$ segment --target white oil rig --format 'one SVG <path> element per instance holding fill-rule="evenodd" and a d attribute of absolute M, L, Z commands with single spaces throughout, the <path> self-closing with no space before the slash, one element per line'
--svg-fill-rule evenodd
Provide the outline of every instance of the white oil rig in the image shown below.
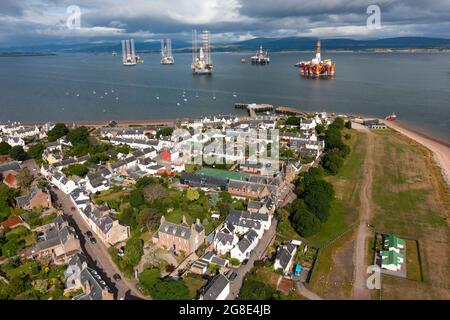
<path fill-rule="evenodd" d="M 165 39 L 161 39 L 161 64 L 166 65 L 170 65 L 174 64 L 174 58 L 172 54 L 172 45 L 170 37 Z"/>
<path fill-rule="evenodd" d="M 251 57 L 252 64 L 262 64 L 262 65 L 271 63 L 270 62 L 270 59 L 268 54 L 268 50 L 264 51 L 263 50 L 262 45 L 261 45 L 259 50 L 257 51 L 255 55 Z"/>
<path fill-rule="evenodd" d="M 192 32 L 192 62 L 191 66 L 193 74 L 211 74 L 213 67 L 211 59 L 210 43 L 209 38 L 209 31 L 206 30 L 202 31 L 202 46 L 198 49 L 197 42 L 197 31 L 194 29 Z"/>
<path fill-rule="evenodd" d="M 138 55 L 136 55 L 134 42 L 134 38 L 129 40 L 122 40 L 122 50 L 123 58 L 122 56 L 123 65 L 126 66 L 134 66 L 138 63 L 143 63 L 143 62 Z"/>

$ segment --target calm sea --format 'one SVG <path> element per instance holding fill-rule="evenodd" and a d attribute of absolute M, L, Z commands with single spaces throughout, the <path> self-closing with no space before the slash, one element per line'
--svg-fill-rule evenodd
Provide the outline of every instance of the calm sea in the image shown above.
<path fill-rule="evenodd" d="M 450 56 L 446 54 L 371 53 L 337 53 L 323 54 L 323 58 L 330 57 L 336 61 L 336 77 L 332 80 L 314 80 L 302 78 L 294 66 L 297 61 L 310 58 L 312 53 L 272 53 L 269 66 L 255 66 L 240 63 L 242 57 L 250 58 L 251 53 L 213 53 L 214 72 L 213 76 L 193 76 L 190 71 L 191 54 L 176 54 L 174 66 L 163 66 L 159 64 L 159 54 L 143 54 L 144 64 L 133 67 L 121 66 L 121 56 L 114 57 L 109 54 L 65 54 L 41 57 L 0 58 L 0 120 L 38 121 L 105 120 L 165 118 L 189 117 L 215 114 L 244 113 L 234 109 L 234 102 L 259 103 L 290 106 L 309 111 L 322 111 L 382 116 L 395 112 L 401 120 L 425 132 L 450 142 Z"/>

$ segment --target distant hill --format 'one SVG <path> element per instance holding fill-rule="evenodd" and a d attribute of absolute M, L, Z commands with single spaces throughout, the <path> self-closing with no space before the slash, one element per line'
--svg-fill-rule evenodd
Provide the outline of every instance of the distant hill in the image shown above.
<path fill-rule="evenodd" d="M 392 38 L 369 40 L 337 39 L 321 39 L 322 48 L 326 50 L 356 50 L 379 49 L 397 49 L 416 48 L 420 49 L 427 48 L 441 48 L 446 49 L 450 48 L 450 39 L 417 37 L 397 37 Z M 292 50 L 314 50 L 317 38 L 310 38 L 291 37 L 287 38 L 259 38 L 233 43 L 236 47 L 242 50 L 255 50 L 261 45 L 271 51 Z"/>
<path fill-rule="evenodd" d="M 398 37 L 390 38 L 369 40 L 339 39 L 321 39 L 323 50 L 361 50 L 384 49 L 410 49 L 414 48 L 419 49 L 450 49 L 450 39 L 419 37 Z M 304 37 L 288 37 L 284 38 L 257 38 L 249 40 L 231 43 L 212 43 L 213 50 L 217 52 L 220 51 L 253 51 L 258 49 L 260 45 L 272 52 L 277 51 L 314 50 L 317 39 Z M 4 48 L 0 48 L 0 52 L 109 52 L 115 51 L 119 53 L 122 51 L 120 41 L 112 42 L 75 44 L 58 44 L 35 46 L 25 46 Z M 135 40 L 137 52 L 159 52 L 160 48 L 160 41 L 142 42 Z M 189 52 L 191 45 L 188 41 L 173 39 L 172 44 L 174 52 Z"/>

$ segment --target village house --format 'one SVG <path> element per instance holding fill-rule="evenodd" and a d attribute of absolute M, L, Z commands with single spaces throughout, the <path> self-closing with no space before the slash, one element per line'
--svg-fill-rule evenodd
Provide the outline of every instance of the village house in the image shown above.
<path fill-rule="evenodd" d="M 189 227 L 184 216 L 181 225 L 166 221 L 164 216 L 162 216 L 160 225 L 157 233 L 154 234 L 153 239 L 153 243 L 163 248 L 175 251 L 183 251 L 188 255 L 195 251 L 200 245 L 204 243 L 205 231 L 199 220 L 198 220 Z"/>
<path fill-rule="evenodd" d="M 30 247 L 26 248 L 21 252 L 21 256 L 32 259 L 49 260 L 56 264 L 66 264 L 71 256 L 81 251 L 81 248 L 79 240 L 74 230 L 63 216 L 59 215 L 54 222 L 45 225 L 37 228 L 35 231 L 37 232 L 39 241 Z"/>
<path fill-rule="evenodd" d="M 47 188 L 38 186 L 39 185 L 33 185 L 29 190 L 28 194 L 23 196 L 17 197 L 16 199 L 18 207 L 27 210 L 31 210 L 38 207 L 45 209 L 51 208 L 52 206 L 51 196 Z"/>
<path fill-rule="evenodd" d="M 8 187 L 13 188 L 17 188 L 18 186 L 18 182 L 16 177 L 19 172 L 21 168 L 19 162 L 15 161 L 13 162 L 5 163 L 0 165 L 0 176 L 3 180 L 3 181 Z"/>
<path fill-rule="evenodd" d="M 87 258 L 81 253 L 77 253 L 69 259 L 67 268 L 64 272 L 65 280 L 65 285 L 66 291 L 70 291 L 75 290 L 82 287 L 80 276 L 82 270 L 88 267 Z"/>
<path fill-rule="evenodd" d="M 109 179 L 106 177 L 110 176 L 110 171 L 105 168 L 104 170 L 100 170 L 95 173 L 91 173 L 87 174 L 86 179 L 86 183 L 85 187 L 86 191 L 87 191 L 91 193 L 95 193 L 104 191 L 109 190 L 111 186 L 110 187 Z"/>
<path fill-rule="evenodd" d="M 231 258 L 234 258 L 242 262 L 250 257 L 251 253 L 256 246 L 257 246 L 259 239 L 260 238 L 258 234 L 254 229 L 250 229 L 249 231 L 244 234 L 237 244 L 232 250 L 231 248 L 230 254 Z"/>
<path fill-rule="evenodd" d="M 220 273 L 214 277 L 207 285 L 203 293 L 200 297 L 200 300 L 225 300 L 228 296 L 230 292 L 230 281 L 222 274 Z"/>
<path fill-rule="evenodd" d="M 80 287 L 84 292 L 81 294 L 73 298 L 73 300 L 113 300 L 114 298 L 113 294 L 111 290 L 106 283 L 97 272 L 93 269 L 86 267 L 80 273 L 79 279 Z"/>
<path fill-rule="evenodd" d="M 278 246 L 277 251 L 276 258 L 274 264 L 274 270 L 276 271 L 280 270 L 285 274 L 287 274 L 291 272 L 293 260 L 297 251 L 297 246 L 290 242 L 288 243 L 282 244 Z"/>
<path fill-rule="evenodd" d="M 19 216 L 11 216 L 11 217 L 4 221 L 0 223 L 0 226 L 4 229 L 14 229 L 18 227 L 24 227 L 28 229 L 30 229 L 30 226 Z"/>
<path fill-rule="evenodd" d="M 87 222 L 90 228 L 100 239 L 106 246 L 113 246 L 119 243 L 125 242 L 130 236 L 130 227 L 120 224 L 118 220 L 111 217 L 108 210 L 102 211 L 97 208 L 91 203 L 82 210 L 81 211 L 83 219 Z"/>
<path fill-rule="evenodd" d="M 226 179 L 224 179 L 213 177 L 201 175 L 200 174 L 183 172 L 180 178 L 180 183 L 191 187 L 200 188 L 211 190 L 223 191 L 227 190 L 228 183 Z"/>
<path fill-rule="evenodd" d="M 77 207 L 81 210 L 84 210 L 90 203 L 90 197 L 84 192 L 79 188 L 75 188 L 70 194 L 71 199 L 72 201 L 75 205 Z"/>
<path fill-rule="evenodd" d="M 51 178 L 50 182 L 66 194 L 69 194 L 78 187 L 76 182 L 71 179 L 70 180 L 61 172 L 55 169 L 50 173 Z"/>
<path fill-rule="evenodd" d="M 213 243 L 214 248 L 219 255 L 223 255 L 231 251 L 232 248 L 238 243 L 239 239 L 235 233 L 235 227 L 231 223 L 227 223 L 219 230 L 215 233 Z"/>
<path fill-rule="evenodd" d="M 190 269 L 191 272 L 198 274 L 204 274 L 207 272 L 209 264 L 213 264 L 219 266 L 221 270 L 229 265 L 228 264 L 228 260 L 217 257 L 212 251 L 208 251 L 200 258 L 193 263 Z"/>

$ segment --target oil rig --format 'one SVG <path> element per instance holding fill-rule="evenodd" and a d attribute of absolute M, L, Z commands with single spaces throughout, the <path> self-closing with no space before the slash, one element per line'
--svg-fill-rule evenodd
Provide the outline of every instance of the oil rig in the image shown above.
<path fill-rule="evenodd" d="M 335 72 L 335 63 L 330 59 L 321 60 L 321 43 L 318 39 L 316 46 L 316 53 L 315 58 L 309 61 L 302 61 L 299 63 L 300 71 L 301 76 L 311 77 L 309 76 L 316 77 L 330 77 L 334 76 Z"/>
<path fill-rule="evenodd" d="M 122 40 L 122 55 L 123 53 L 122 61 L 124 66 L 136 66 L 137 63 L 143 63 L 143 62 L 137 54 L 136 56 L 135 48 L 134 39 L 129 39 L 131 40 Z"/>
<path fill-rule="evenodd" d="M 174 58 L 172 54 L 172 46 L 171 39 L 169 38 L 165 39 L 162 39 L 161 42 L 161 64 L 164 65 L 170 65 L 174 64 Z"/>
<path fill-rule="evenodd" d="M 257 51 L 255 55 L 251 57 L 252 64 L 260 64 L 262 65 L 269 64 L 270 60 L 268 53 L 268 51 L 267 49 L 264 53 L 262 46 L 263 45 L 261 45 L 259 50 Z"/>
<path fill-rule="evenodd" d="M 196 41 L 198 41 L 197 36 L 197 31 L 194 29 L 192 32 L 192 62 L 191 67 L 193 74 L 212 74 L 213 65 L 212 64 L 211 57 L 210 42 L 209 35 L 209 31 L 207 30 L 202 31 L 202 44 L 199 48 Z"/>

